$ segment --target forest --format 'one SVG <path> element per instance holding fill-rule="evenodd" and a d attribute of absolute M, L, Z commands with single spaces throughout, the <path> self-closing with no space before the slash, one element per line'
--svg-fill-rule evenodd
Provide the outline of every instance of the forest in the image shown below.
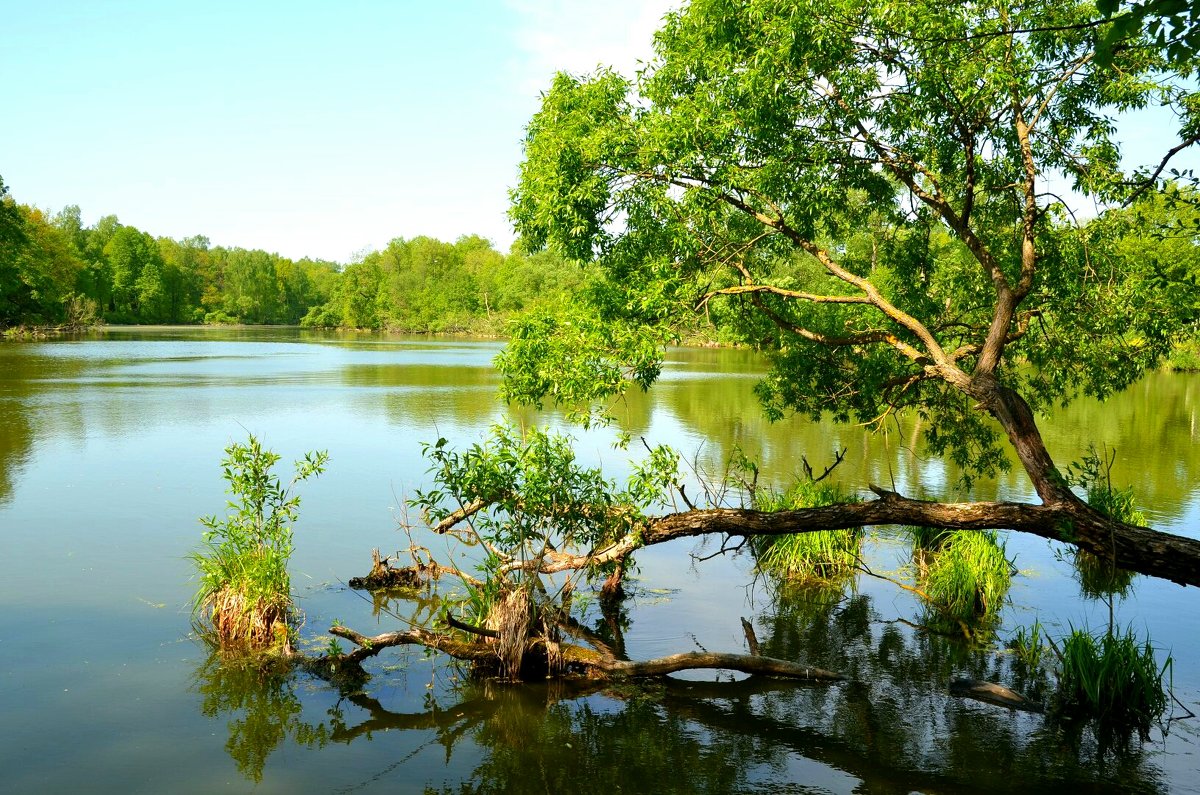
<path fill-rule="evenodd" d="M 347 265 L 308 258 L 294 260 L 267 251 L 213 245 L 201 234 L 179 240 L 155 236 L 108 215 L 85 227 L 77 205 L 53 213 L 16 202 L 0 178 L 0 327 L 85 327 L 97 324 L 219 324 L 296 325 L 412 332 L 500 334 L 511 315 L 540 303 L 552 303 L 580 288 L 585 271 L 564 266 L 561 258 L 548 254 L 501 254 L 485 239 L 467 234 L 451 244 L 426 237 L 392 240 L 384 249 L 369 252 Z"/>

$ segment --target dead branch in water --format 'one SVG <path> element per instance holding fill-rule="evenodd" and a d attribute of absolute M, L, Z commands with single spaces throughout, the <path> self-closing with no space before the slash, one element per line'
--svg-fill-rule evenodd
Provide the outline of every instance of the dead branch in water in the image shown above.
<path fill-rule="evenodd" d="M 567 671 L 581 674 L 594 679 L 612 679 L 657 677 L 685 670 L 710 669 L 734 670 L 749 674 L 815 681 L 840 681 L 846 679 L 842 674 L 775 658 L 751 655 L 705 652 L 692 652 L 667 656 L 646 661 L 629 661 L 617 659 L 608 649 L 593 649 L 573 644 L 561 643 L 558 650 Z M 405 645 L 418 645 L 438 650 L 455 659 L 496 667 L 500 665 L 499 652 L 493 645 L 479 640 L 464 640 L 448 633 L 433 632 L 418 628 L 367 636 L 347 627 L 338 625 L 330 628 L 330 633 L 355 643 L 359 648 L 330 662 L 357 664 L 389 647 Z M 547 652 L 543 638 L 531 638 L 525 642 L 523 657 L 543 660 Z"/>

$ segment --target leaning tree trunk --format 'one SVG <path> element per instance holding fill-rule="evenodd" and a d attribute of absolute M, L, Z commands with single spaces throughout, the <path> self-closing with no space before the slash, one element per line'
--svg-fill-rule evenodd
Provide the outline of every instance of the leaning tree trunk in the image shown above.
<path fill-rule="evenodd" d="M 989 379 L 983 394 L 985 406 L 1001 425 L 1042 502 L 1057 514 L 1053 528 L 1058 539 L 1073 544 L 1114 566 L 1185 584 L 1200 585 L 1200 541 L 1118 522 L 1094 509 L 1072 492 L 1047 451 L 1030 407 L 1020 394 Z"/>

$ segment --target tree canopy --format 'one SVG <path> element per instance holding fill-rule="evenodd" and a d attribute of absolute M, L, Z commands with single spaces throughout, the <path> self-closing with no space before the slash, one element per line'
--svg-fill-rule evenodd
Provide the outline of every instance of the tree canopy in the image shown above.
<path fill-rule="evenodd" d="M 1173 110 L 1180 123 L 1179 151 L 1194 142 L 1197 98 L 1188 82 L 1196 59 L 1158 45 L 1140 26 L 1123 30 L 1102 64 L 1096 50 L 1113 39 L 1114 21 L 1105 22 L 1090 3 L 1061 0 L 959 4 L 881 0 L 697 0 L 667 17 L 656 38 L 656 56 L 634 82 L 606 69 L 586 77 L 558 74 L 530 125 L 511 215 L 524 241 L 600 266 L 605 277 L 575 317 L 530 316 L 502 360 L 511 397 L 590 404 L 656 378 L 659 346 L 688 312 L 713 309 L 744 339 L 770 353 L 774 367 L 758 388 L 769 415 L 797 412 L 878 426 L 900 411 L 920 415 L 928 447 L 978 474 L 1007 465 L 1001 445 L 1010 443 L 1043 504 L 1049 511 L 1022 523 L 995 512 L 996 526 L 1040 524 L 1053 535 L 1099 550 L 1101 536 L 1125 533 L 1131 542 L 1116 553 L 1124 564 L 1178 577 L 1145 557 L 1149 539 L 1087 507 L 1072 490 L 1043 446 L 1034 413 L 1083 393 L 1102 397 L 1126 386 L 1161 359 L 1179 330 L 1195 319 L 1195 300 L 1178 300 L 1188 284 L 1123 244 L 1118 221 L 1073 222 L 1062 187 L 1107 203 L 1138 200 L 1157 187 L 1168 158 L 1131 173 L 1123 171 L 1115 117 L 1155 105 Z M 954 519 L 893 494 L 894 520 L 940 524 Z M 1179 553 L 1200 554 L 1200 545 L 1177 538 Z M 542 335 L 559 329 L 570 344 L 547 343 Z"/>

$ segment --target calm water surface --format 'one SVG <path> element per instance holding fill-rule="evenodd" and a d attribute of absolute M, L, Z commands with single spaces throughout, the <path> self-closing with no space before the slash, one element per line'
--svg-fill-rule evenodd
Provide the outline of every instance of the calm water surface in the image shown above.
<path fill-rule="evenodd" d="M 0 344 L 0 715 L 0 790 L 7 792 L 846 792 L 1073 791 L 1200 792 L 1200 719 L 1173 721 L 1168 734 L 1122 754 L 1102 753 L 1087 734 L 1075 739 L 1049 729 L 1040 717 L 951 698 L 945 686 L 959 675 L 997 680 L 1037 691 L 996 649 L 977 651 L 913 629 L 922 611 L 903 590 L 869 577 L 841 594 L 780 597 L 753 583 L 746 560 L 726 557 L 696 564 L 688 553 L 705 553 L 689 542 L 645 550 L 626 615 L 592 620 L 637 659 L 695 649 L 742 651 L 739 616 L 753 619 L 766 653 L 845 671 L 850 683 L 817 687 L 708 675 L 611 690 L 463 683 L 456 668 L 419 652 L 387 651 L 371 664 L 372 679 L 363 692 L 344 696 L 318 681 L 222 669 L 189 634 L 190 567 L 185 558 L 199 539 L 198 516 L 223 510 L 222 448 L 252 431 L 289 461 L 316 447 L 330 450 L 330 471 L 305 486 L 292 575 L 308 620 L 302 634 L 317 639 L 333 619 L 367 632 L 397 628 L 400 617 L 428 618 L 430 604 L 374 601 L 346 588 L 343 581 L 367 571 L 371 547 L 394 550 L 407 543 L 396 529 L 405 493 L 426 483 L 420 444 L 443 436 L 458 444 L 477 441 L 496 420 L 558 423 L 557 416 L 508 411 L 498 403 L 491 363 L 499 343 L 324 335 L 295 330 L 111 329 L 87 339 Z M 805 456 L 818 467 L 842 446 L 850 450 L 838 474 L 846 485 L 891 484 L 908 493 L 955 497 L 956 473 L 921 455 L 912 426 L 869 439 L 856 429 L 793 421 L 771 425 L 762 420 L 751 392 L 761 361 L 741 351 L 676 350 L 657 388 L 621 408 L 624 430 L 678 447 L 703 468 L 715 470 L 736 445 L 762 461 L 765 478 L 783 484 Z M 1105 404 L 1082 402 L 1044 422 L 1047 442 L 1058 461 L 1076 459 L 1090 440 L 1119 450 L 1115 480 L 1135 487 L 1140 506 L 1158 527 L 1197 537 L 1200 514 L 1199 378 L 1155 373 Z M 1107 606 L 1082 600 L 1070 567 L 1047 542 L 1013 534 L 1006 547 L 1020 568 L 998 637 L 1037 619 L 1057 633 L 1108 621 Z M 1173 653 L 1175 694 L 1200 714 L 1200 591 L 1140 579 L 1133 595 L 1117 604 L 1117 622 L 1150 632 L 1162 655 Z M 580 457 L 622 474 L 624 457 L 604 434 L 580 435 Z M 871 566 L 895 573 L 907 562 L 907 548 L 885 532 L 868 544 Z M 979 497 L 1029 498 L 1023 475 L 977 485 Z"/>

